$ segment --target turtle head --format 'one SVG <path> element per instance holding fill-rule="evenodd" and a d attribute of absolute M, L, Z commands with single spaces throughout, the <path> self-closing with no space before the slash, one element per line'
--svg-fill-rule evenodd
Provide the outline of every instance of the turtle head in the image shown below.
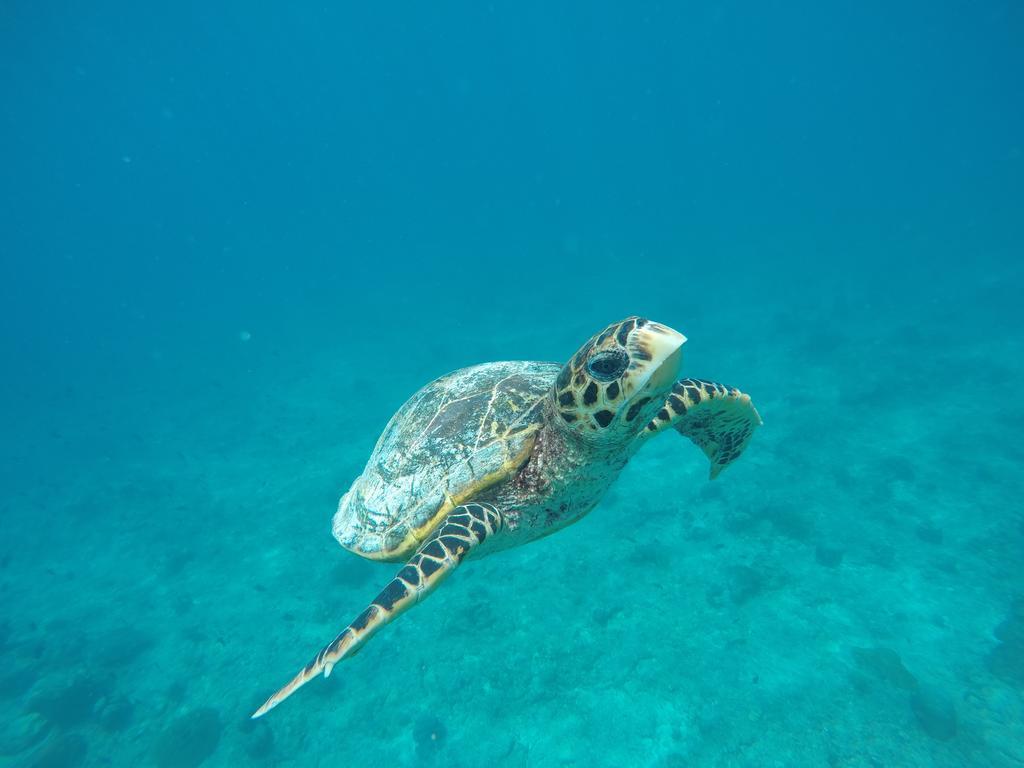
<path fill-rule="evenodd" d="M 639 317 L 630 317 L 604 329 L 583 345 L 561 371 L 552 390 L 553 404 L 559 421 L 588 441 L 612 446 L 628 442 L 644 427 L 661 407 L 665 396 L 677 378 L 681 362 L 681 347 L 686 340 L 683 335 L 668 327 Z"/>

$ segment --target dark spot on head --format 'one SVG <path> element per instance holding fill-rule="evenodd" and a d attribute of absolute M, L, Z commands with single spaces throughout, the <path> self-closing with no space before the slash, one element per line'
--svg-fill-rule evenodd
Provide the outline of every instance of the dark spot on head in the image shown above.
<path fill-rule="evenodd" d="M 562 412 L 561 415 L 564 420 L 568 423 L 574 422 L 577 418 L 577 414 L 573 413 Z"/>
<path fill-rule="evenodd" d="M 596 402 L 597 396 L 597 386 L 595 382 L 591 382 L 585 391 L 583 397 L 583 401 L 585 405 L 591 405 Z"/>
<path fill-rule="evenodd" d="M 560 372 L 556 381 L 556 387 L 561 390 L 567 387 L 570 381 L 572 373 L 571 369 L 567 364 Z"/>
<path fill-rule="evenodd" d="M 594 345 L 593 340 L 590 340 L 576 353 L 572 359 L 571 364 L 573 368 L 579 368 L 584 360 L 586 359 Z"/>
<path fill-rule="evenodd" d="M 635 323 L 631 320 L 622 323 L 615 338 L 621 346 L 625 346 L 628 338 L 629 333 L 633 330 Z"/>
<path fill-rule="evenodd" d="M 606 428 L 612 420 L 614 416 L 613 412 L 606 410 L 602 410 L 594 413 L 594 419 L 602 428 Z"/>
<path fill-rule="evenodd" d="M 626 420 L 631 421 L 637 416 L 639 412 L 651 399 L 645 397 L 631 405 L 626 414 Z"/>
<path fill-rule="evenodd" d="M 620 392 L 620 388 L 618 382 L 613 382 L 606 388 L 605 392 L 606 398 L 610 400 L 613 400 L 617 398 Z"/>
<path fill-rule="evenodd" d="M 576 404 L 574 394 L 570 391 L 566 391 L 559 395 L 558 399 L 559 403 L 563 406 L 575 406 Z"/>

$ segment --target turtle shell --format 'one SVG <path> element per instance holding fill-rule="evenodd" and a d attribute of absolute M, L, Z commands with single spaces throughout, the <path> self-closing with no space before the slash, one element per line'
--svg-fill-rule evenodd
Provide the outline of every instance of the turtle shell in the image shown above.
<path fill-rule="evenodd" d="M 512 476 L 527 459 L 543 417 L 541 405 L 562 368 L 557 363 L 515 361 L 483 364 L 455 371 L 428 384 L 411 397 L 391 419 L 379 439 L 364 470 L 341 500 L 333 521 L 333 535 L 345 548 L 367 558 L 381 560 L 405 560 L 452 509 Z"/>

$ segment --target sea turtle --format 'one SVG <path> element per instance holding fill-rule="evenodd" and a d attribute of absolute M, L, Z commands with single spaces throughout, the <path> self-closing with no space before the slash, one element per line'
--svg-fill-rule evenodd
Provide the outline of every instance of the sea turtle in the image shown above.
<path fill-rule="evenodd" d="M 671 427 L 697 444 L 710 459 L 712 478 L 741 454 L 761 420 L 749 397 L 733 387 L 695 379 L 677 379 L 685 337 L 671 328 L 639 317 L 631 317 L 606 327 L 587 341 L 565 365 L 533 361 L 488 363 L 455 371 L 425 386 L 403 405 L 386 426 L 363 472 L 342 497 L 333 521 L 333 534 L 344 548 L 371 560 L 408 561 L 364 611 L 252 715 L 259 718 L 321 672 L 328 676 L 335 664 L 354 654 L 384 625 L 427 596 L 460 562 L 544 537 L 580 519 L 594 507 L 634 453 L 651 437 Z"/>

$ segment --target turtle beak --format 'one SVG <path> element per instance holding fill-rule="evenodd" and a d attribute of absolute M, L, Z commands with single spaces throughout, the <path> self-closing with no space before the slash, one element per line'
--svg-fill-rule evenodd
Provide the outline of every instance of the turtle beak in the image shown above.
<path fill-rule="evenodd" d="M 681 347 L 686 341 L 686 337 L 669 327 L 658 323 L 651 322 L 634 331 L 631 347 L 631 352 L 634 359 L 644 361 L 643 366 L 650 372 L 644 388 L 648 391 L 664 391 L 670 388 L 678 377 L 682 359 Z"/>

